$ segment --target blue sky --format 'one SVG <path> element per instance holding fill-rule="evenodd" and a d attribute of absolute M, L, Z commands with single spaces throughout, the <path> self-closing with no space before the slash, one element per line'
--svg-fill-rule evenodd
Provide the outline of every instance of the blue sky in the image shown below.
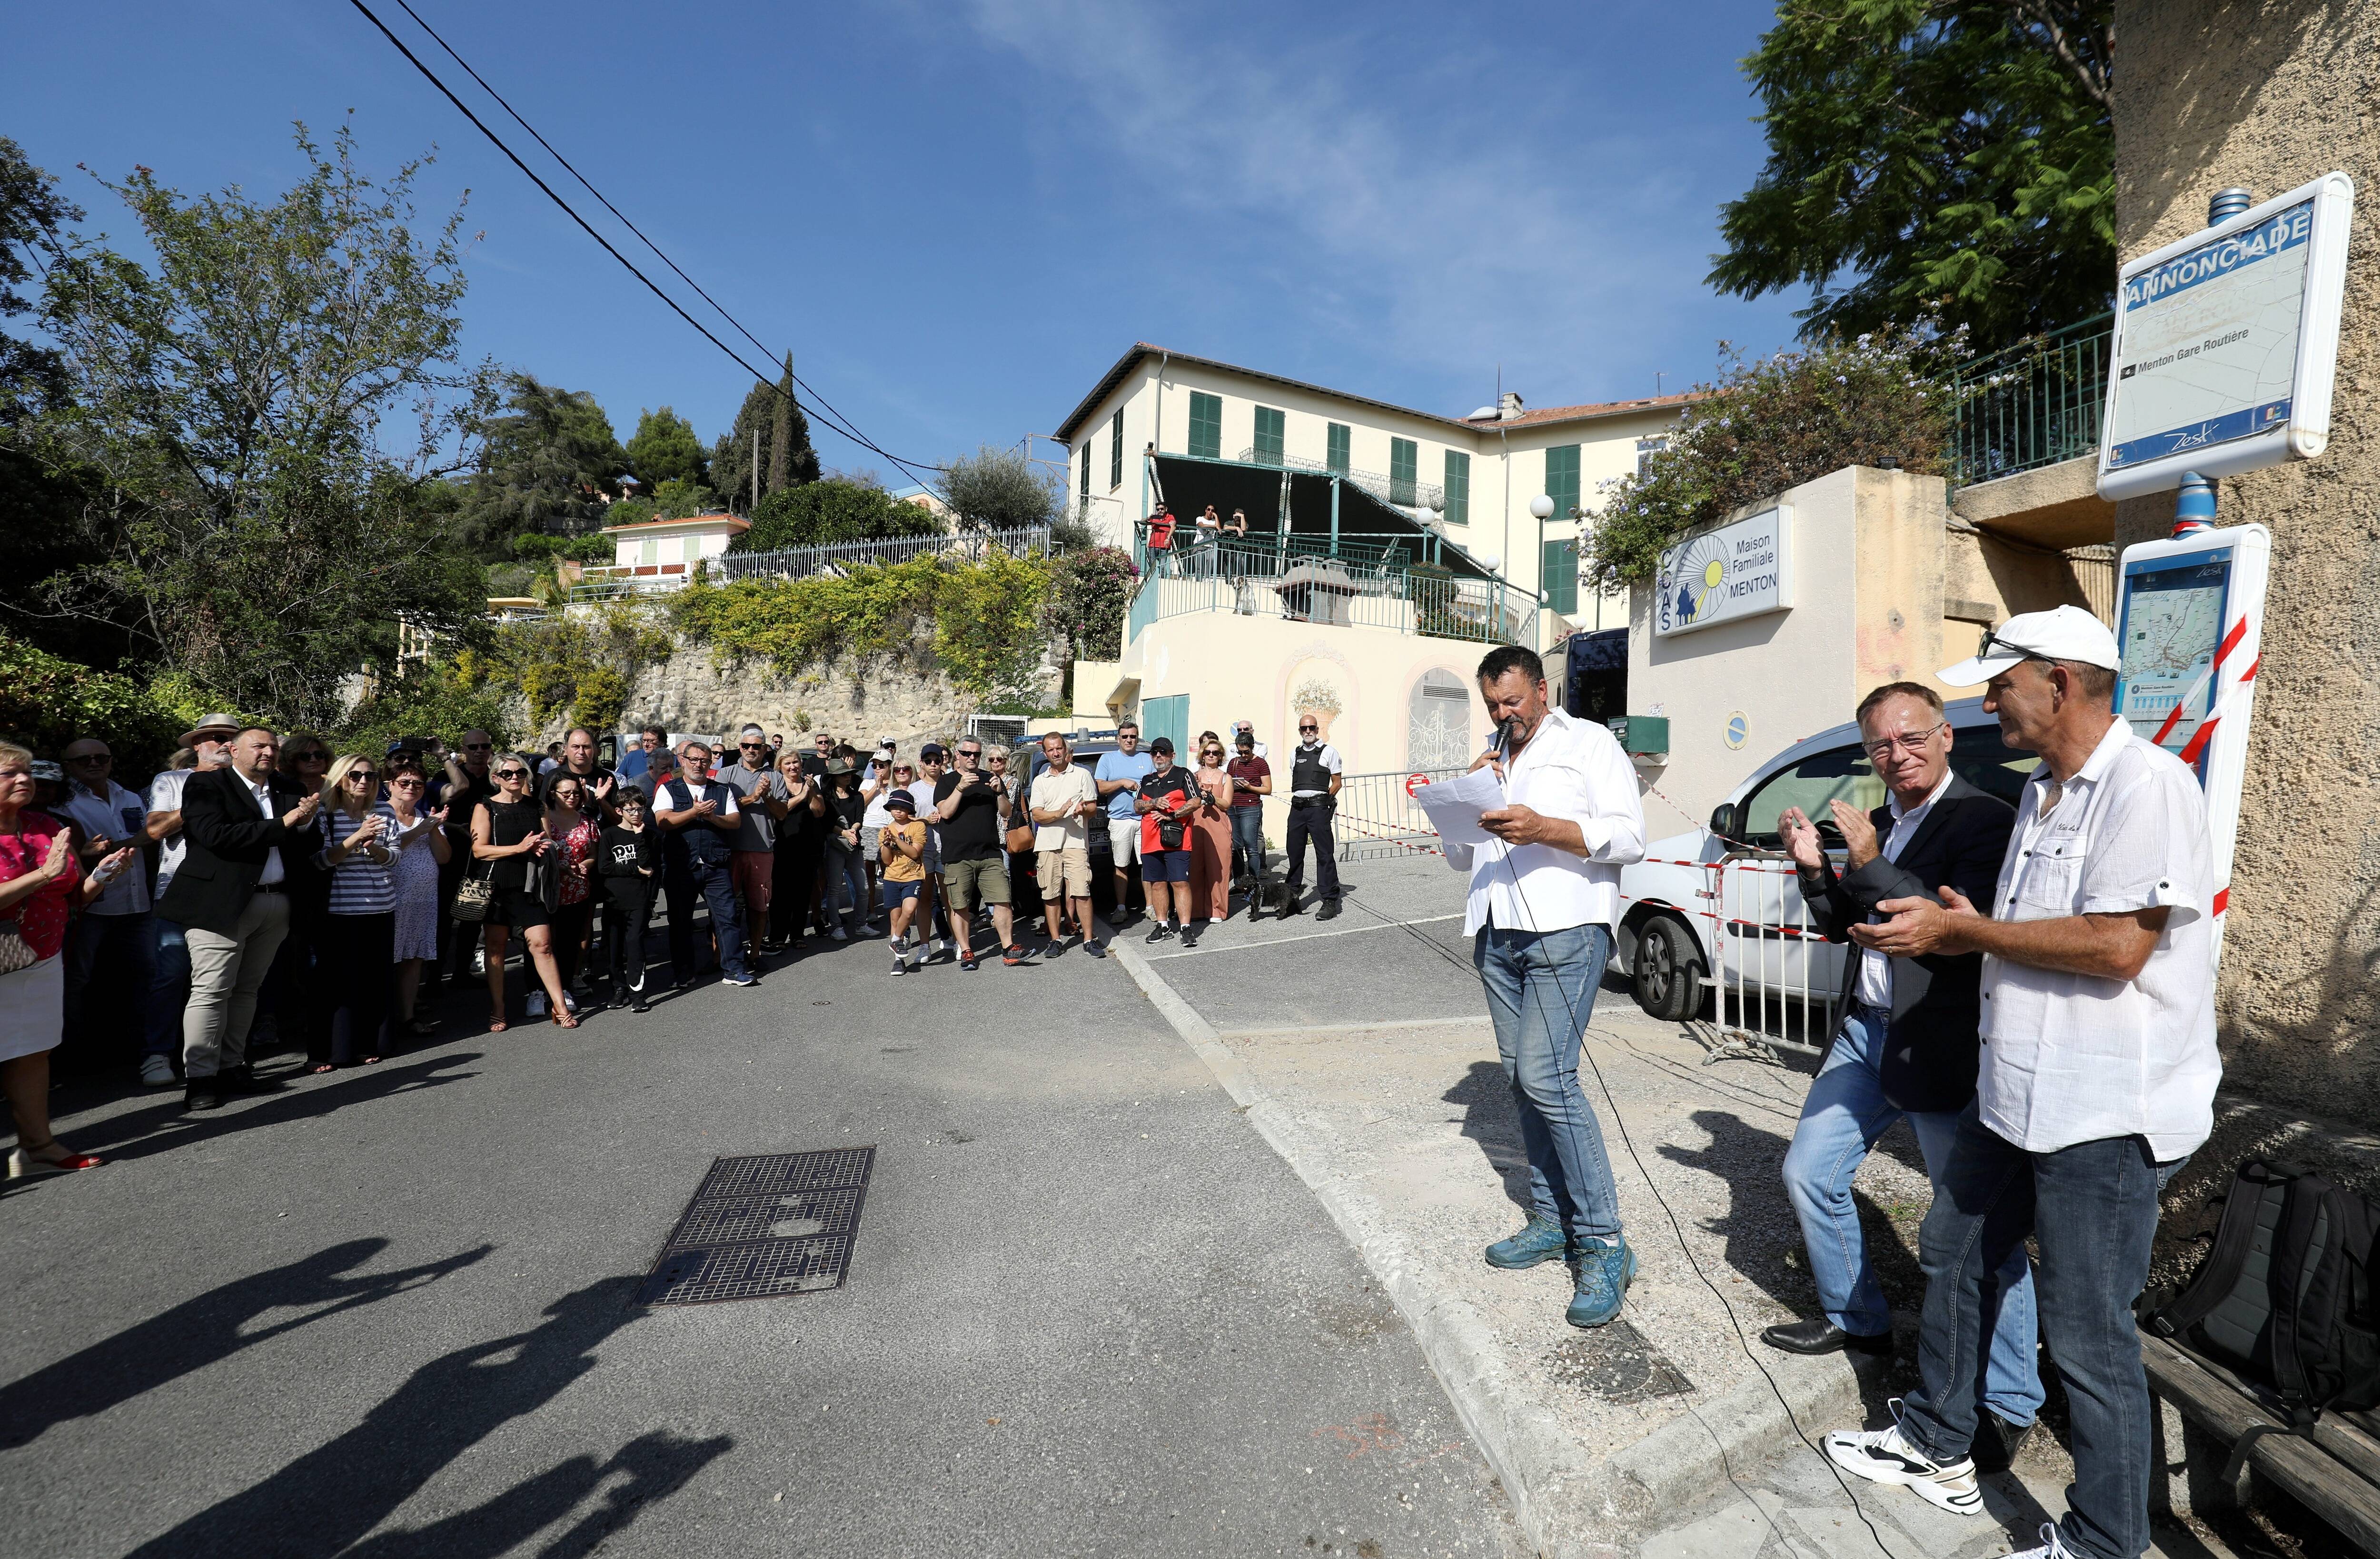
<path fill-rule="evenodd" d="M 1135 338 L 1457 416 L 1492 398 L 1498 371 L 1534 406 L 1627 397 L 1709 376 L 1721 337 L 1758 350 L 1789 339 L 1798 297 L 1722 300 L 1703 286 L 1719 201 L 1743 190 L 1763 159 L 1754 104 L 1737 70 L 1772 7 L 1713 0 L 1682 6 L 1123 5 L 1065 0 L 967 0 L 853 6 L 412 3 L 616 204 L 880 445 L 926 461 L 1050 430 Z M 470 348 L 601 399 L 625 439 L 641 407 L 672 404 L 709 440 L 729 421 L 749 382 L 551 206 L 347 5 L 323 0 L 183 0 L 27 8 L 9 26 L 24 59 L 1 128 L 66 183 L 98 228 L 123 235 L 129 222 L 74 165 L 118 177 L 138 163 L 186 191 L 239 183 L 265 194 L 297 177 L 291 119 L 326 134 L 347 111 L 375 172 L 436 145 L 420 201 L 427 221 L 468 189 Z M 368 1 L 488 117 L 494 113 L 388 0 Z M 828 466 L 882 466 L 876 458 L 814 430 Z M 491 116 L 549 178 L 527 139 Z"/>

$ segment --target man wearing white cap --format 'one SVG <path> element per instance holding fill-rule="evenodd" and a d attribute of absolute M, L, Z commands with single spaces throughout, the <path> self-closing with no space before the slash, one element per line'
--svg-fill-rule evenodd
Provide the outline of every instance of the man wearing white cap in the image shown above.
<path fill-rule="evenodd" d="M 1981 952 L 1982 1052 L 1976 1101 L 1960 1123 L 1949 1163 L 1920 1237 L 1927 1282 L 1919 1347 L 1923 1384 L 1904 1399 L 1892 1430 L 1828 1434 L 1825 1448 L 1846 1471 L 1902 1486 L 1948 1511 L 1982 1514 L 1972 1459 L 1984 1282 L 2030 1235 L 2041 1248 L 2036 1290 L 2042 1336 L 2068 1388 L 2075 1471 L 2065 1518 L 2044 1531 L 2030 1559 L 2135 1559 L 2148 1544 L 2151 1407 L 2131 1306 L 2144 1285 L 2162 1186 L 2209 1134 L 2218 1076 L 2212 984 L 2213 867 L 2204 793 L 2191 770 L 2114 716 L 2111 697 L 2119 657 L 2112 634 L 2091 614 L 2069 606 L 2011 618 L 1970 659 L 1939 674 L 1949 685 L 1982 685 L 2008 745 L 2043 757 L 2026 786 L 1991 905 L 1978 907 L 1946 886 L 1940 907 L 1918 898 L 1883 901 L 1884 923 L 1849 928 L 1856 943 L 1897 957 Z"/>

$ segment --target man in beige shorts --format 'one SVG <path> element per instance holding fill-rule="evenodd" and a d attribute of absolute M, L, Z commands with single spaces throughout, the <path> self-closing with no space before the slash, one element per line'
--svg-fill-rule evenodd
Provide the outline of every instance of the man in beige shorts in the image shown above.
<path fill-rule="evenodd" d="M 1069 906 L 1087 951 L 1092 957 L 1105 957 L 1104 944 L 1094 935 L 1090 900 L 1089 825 L 1100 810 L 1096 782 L 1089 771 L 1075 764 L 1064 736 L 1052 732 L 1041 738 L 1047 766 L 1032 780 L 1027 801 L 1034 824 L 1039 890 L 1044 902 L 1048 936 L 1046 956 L 1054 958 L 1064 950 L 1060 901 Z"/>

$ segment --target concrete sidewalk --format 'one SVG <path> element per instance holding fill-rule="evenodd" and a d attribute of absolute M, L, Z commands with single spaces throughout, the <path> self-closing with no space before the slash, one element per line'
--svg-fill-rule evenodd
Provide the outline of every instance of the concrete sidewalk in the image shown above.
<path fill-rule="evenodd" d="M 1484 1264 L 1480 1248 L 1520 1225 L 1527 1191 L 1520 1133 L 1459 920 L 1463 881 L 1433 857 L 1351 864 L 1348 908 L 1337 920 L 1233 921 L 1211 929 L 1196 951 L 1119 937 L 1124 966 L 1327 1207 L 1405 1316 L 1512 1499 L 1527 1537 L 1540 1553 L 1756 1554 L 1773 1540 L 1795 1553 L 1876 1553 L 1853 1505 L 1801 1436 L 1883 1419 L 1883 1402 L 1910 1381 L 1907 1362 L 1792 1358 L 1757 1344 L 1758 1330 L 1815 1308 L 1779 1171 L 1808 1074 L 1741 1060 L 1712 1066 L 1688 1029 L 1646 1018 L 1616 981 L 1607 981 L 1591 1023 L 1582 1082 L 1602 1122 L 1639 1273 L 1621 1321 L 1592 1334 L 1566 1325 L 1567 1269 L 1503 1273 Z M 2035 1435 L 2018 1475 L 1994 1480 L 1992 1521 L 1952 1519 L 1895 1491 L 1860 1492 L 1895 1558 L 1997 1553 L 2030 1545 L 2070 1468 L 2051 1435 Z M 1896 1127 L 1858 1178 L 1872 1244 L 1897 1304 L 1912 1316 L 1920 1286 L 1912 1243 L 1930 1195 L 1912 1137 Z"/>

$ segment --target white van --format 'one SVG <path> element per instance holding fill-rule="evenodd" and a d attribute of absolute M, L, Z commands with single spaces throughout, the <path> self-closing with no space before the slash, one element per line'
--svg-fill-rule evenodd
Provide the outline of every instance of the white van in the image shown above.
<path fill-rule="evenodd" d="M 1673 1021 L 1701 1015 L 1715 987 L 1743 1001 L 1813 1002 L 1830 1006 L 1841 985 L 1846 944 L 1827 943 L 1811 923 L 1779 832 L 1779 816 L 1796 806 L 1815 822 L 1838 864 L 1843 848 L 1827 803 L 1838 798 L 1866 811 L 1884 803 L 1886 791 L 1866 760 L 1856 724 L 1847 723 L 1798 743 L 1762 765 L 1714 811 L 1709 825 L 1648 843 L 1645 859 L 1621 871 L 1622 920 L 1615 946 L 1614 968 L 1631 979 L 1637 1005 L 1655 1017 Z M 1970 783 L 2013 804 L 2039 760 L 2004 745 L 1997 721 L 1972 697 L 1946 705 L 1953 734 L 1951 767 Z"/>

